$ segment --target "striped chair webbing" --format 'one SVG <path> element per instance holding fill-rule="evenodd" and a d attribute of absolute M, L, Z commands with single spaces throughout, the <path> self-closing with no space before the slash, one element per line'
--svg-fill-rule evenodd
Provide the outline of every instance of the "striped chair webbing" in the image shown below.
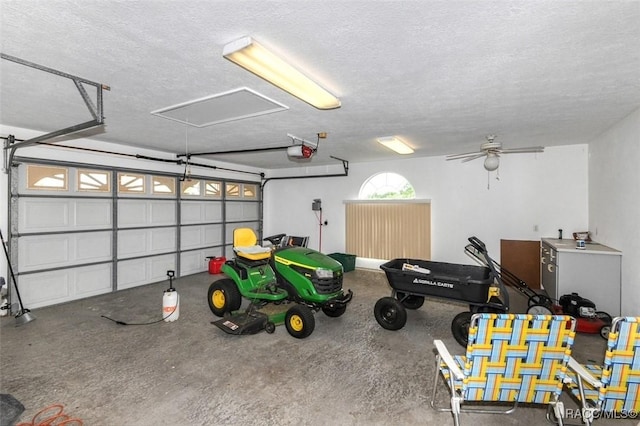
<path fill-rule="evenodd" d="M 583 366 L 604 384 L 602 388 L 596 389 L 588 383 L 583 381 L 585 398 L 594 402 L 601 409 L 605 411 L 624 412 L 640 412 L 640 317 L 621 317 L 615 319 L 608 339 L 603 366 L 590 364 Z M 573 394 L 579 399 L 580 395 L 574 378 L 570 387 Z"/>
<path fill-rule="evenodd" d="M 465 400 L 537 403 L 547 404 L 562 391 L 562 380 L 565 376 L 575 334 L 575 319 L 565 315 L 477 314 L 472 322 L 469 332 L 469 339 L 465 358 L 461 359 L 465 378 L 462 384 L 462 391 Z"/>

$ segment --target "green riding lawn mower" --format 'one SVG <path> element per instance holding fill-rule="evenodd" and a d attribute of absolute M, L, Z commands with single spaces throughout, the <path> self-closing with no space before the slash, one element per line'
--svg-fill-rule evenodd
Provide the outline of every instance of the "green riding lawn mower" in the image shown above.
<path fill-rule="evenodd" d="M 297 338 L 307 338 L 315 328 L 314 313 L 321 310 L 329 317 L 341 317 L 353 296 L 352 291 L 343 292 L 342 285 L 344 272 L 342 264 L 334 259 L 317 251 L 301 246 L 290 246 L 286 234 L 279 234 L 263 239 L 271 243 L 271 247 L 258 246 L 255 232 L 249 228 L 236 228 L 234 232 L 234 246 L 235 258 L 226 262 L 220 269 L 227 277 L 211 283 L 208 292 L 208 304 L 214 315 L 222 318 L 212 323 L 231 335 L 253 334 L 263 330 L 273 334 L 277 325 L 284 324 L 290 335 Z M 240 310 L 243 298 L 249 301 L 248 308 Z"/>

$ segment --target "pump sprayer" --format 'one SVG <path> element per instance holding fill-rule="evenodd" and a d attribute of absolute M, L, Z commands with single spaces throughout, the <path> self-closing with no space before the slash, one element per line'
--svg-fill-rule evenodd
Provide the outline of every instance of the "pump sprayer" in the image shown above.
<path fill-rule="evenodd" d="M 176 273 L 172 270 L 167 270 L 167 276 L 169 280 L 169 288 L 163 292 L 163 296 L 162 317 L 165 322 L 169 322 L 176 321 L 179 317 L 179 297 L 178 292 L 174 289 L 173 284 L 173 279 Z"/>

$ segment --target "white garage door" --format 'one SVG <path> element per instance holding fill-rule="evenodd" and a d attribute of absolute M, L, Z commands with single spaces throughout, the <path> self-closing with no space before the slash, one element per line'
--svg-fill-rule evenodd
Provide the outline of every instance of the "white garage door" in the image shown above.
<path fill-rule="evenodd" d="M 177 176 L 53 164 L 22 162 L 12 173 L 10 240 L 12 260 L 25 306 L 35 308 L 165 280 L 167 271 L 174 270 L 182 276 L 207 270 L 207 256 L 232 255 L 230 230 L 240 225 L 261 229 L 261 201 L 259 197 L 259 183 L 204 179 L 182 180 Z"/>

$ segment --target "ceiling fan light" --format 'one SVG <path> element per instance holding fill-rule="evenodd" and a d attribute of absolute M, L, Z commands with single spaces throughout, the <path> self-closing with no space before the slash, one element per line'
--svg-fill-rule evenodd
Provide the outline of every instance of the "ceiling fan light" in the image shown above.
<path fill-rule="evenodd" d="M 405 142 L 394 136 L 395 137 L 382 137 L 377 139 L 378 142 L 384 146 L 394 151 L 399 154 L 405 155 L 407 154 L 411 154 L 415 151 L 405 143 Z"/>
<path fill-rule="evenodd" d="M 495 171 L 499 166 L 499 156 L 494 153 L 488 153 L 486 158 L 484 162 L 484 168 L 488 171 Z"/>

